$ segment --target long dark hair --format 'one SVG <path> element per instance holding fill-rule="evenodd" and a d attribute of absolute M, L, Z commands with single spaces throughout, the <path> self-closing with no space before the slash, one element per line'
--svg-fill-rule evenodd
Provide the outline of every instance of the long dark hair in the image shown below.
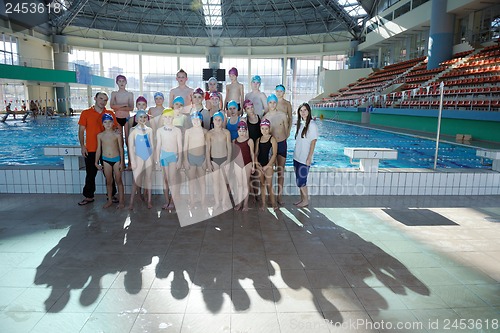
<path fill-rule="evenodd" d="M 308 103 L 304 102 L 298 108 L 297 115 L 298 113 L 298 119 L 297 119 L 295 139 L 297 138 L 297 135 L 300 129 L 302 118 L 300 115 L 300 111 L 302 107 L 306 107 L 307 111 L 308 109 L 308 114 L 306 119 L 304 128 L 301 134 L 301 138 L 304 138 L 307 134 L 308 128 L 310 123 L 312 119 L 312 113 L 310 105 Z"/>

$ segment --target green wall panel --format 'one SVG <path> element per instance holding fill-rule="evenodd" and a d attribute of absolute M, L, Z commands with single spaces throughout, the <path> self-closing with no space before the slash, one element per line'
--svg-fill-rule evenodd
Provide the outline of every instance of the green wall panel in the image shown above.
<path fill-rule="evenodd" d="M 462 119 L 450 119 L 442 118 L 441 125 L 441 133 L 445 135 L 455 136 L 457 134 L 468 134 L 472 135 L 473 140 L 500 142 L 500 123 L 491 121 L 470 120 Z M 377 114 L 370 114 L 370 123 L 376 125 L 380 125 L 397 128 L 402 128 L 431 133 L 436 133 L 437 127 L 437 118 L 409 116 L 401 116 Z"/>
<path fill-rule="evenodd" d="M 72 71 L 48 69 L 0 64 L 0 78 L 33 81 L 64 83 L 77 83 L 76 78 L 76 72 Z M 92 75 L 92 85 L 97 86 L 114 88 L 115 84 L 113 79 Z"/>

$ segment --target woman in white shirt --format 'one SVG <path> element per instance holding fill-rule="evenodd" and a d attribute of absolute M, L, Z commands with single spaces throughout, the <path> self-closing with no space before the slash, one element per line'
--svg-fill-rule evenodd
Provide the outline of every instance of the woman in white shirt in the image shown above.
<path fill-rule="evenodd" d="M 299 116 L 297 122 L 297 130 L 295 136 L 296 143 L 294 153 L 294 167 L 296 178 L 296 183 L 299 188 L 301 197 L 299 201 L 293 204 L 299 207 L 305 207 L 309 205 L 308 196 L 308 191 L 306 185 L 310 166 L 313 160 L 313 155 L 317 139 L 318 139 L 318 128 L 316 124 L 312 119 L 311 108 L 308 103 L 304 103 L 299 106 L 298 111 Z"/>

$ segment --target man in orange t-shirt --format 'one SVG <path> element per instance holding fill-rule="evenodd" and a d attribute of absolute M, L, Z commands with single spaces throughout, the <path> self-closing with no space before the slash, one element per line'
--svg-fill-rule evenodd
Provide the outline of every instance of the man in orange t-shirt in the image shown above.
<path fill-rule="evenodd" d="M 108 101 L 108 95 L 104 92 L 99 92 L 94 97 L 95 103 L 92 107 L 83 111 L 80 116 L 78 136 L 81 148 L 82 155 L 85 158 L 86 172 L 85 184 L 83 190 L 84 199 L 77 204 L 82 205 L 86 205 L 94 201 L 94 195 L 96 187 L 95 180 L 98 170 L 95 165 L 95 161 L 97 146 L 97 135 L 104 130 L 102 123 L 102 115 L 105 113 L 111 114 L 113 118 L 115 127 L 119 126 L 118 125 L 114 112 L 110 110 L 106 110 L 106 105 Z M 113 194 L 115 194 L 116 190 L 115 186 L 113 186 Z"/>

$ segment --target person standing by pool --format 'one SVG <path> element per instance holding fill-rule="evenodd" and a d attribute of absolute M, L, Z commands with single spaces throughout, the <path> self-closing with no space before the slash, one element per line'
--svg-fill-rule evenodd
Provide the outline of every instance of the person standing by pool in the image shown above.
<path fill-rule="evenodd" d="M 127 121 L 130 116 L 130 111 L 132 111 L 134 107 L 134 98 L 133 93 L 126 90 L 127 80 L 124 75 L 118 75 L 116 78 L 116 83 L 118 86 L 119 90 L 111 93 L 110 107 L 115 111 L 117 121 L 120 126 L 120 131 L 123 132 L 123 128 Z"/>
<path fill-rule="evenodd" d="M 123 141 L 119 134 L 113 129 L 113 118 L 110 114 L 104 113 L 102 116 L 102 123 L 105 130 L 97 135 L 97 148 L 95 160 L 95 164 L 98 169 L 103 171 L 106 179 L 107 197 L 107 201 L 103 208 L 111 207 L 113 203 L 113 181 L 114 179 L 118 187 L 119 200 L 119 204 L 116 208 L 124 208 L 124 188 L 122 180 L 122 172 L 124 169 L 124 156 Z M 98 164 L 101 160 L 102 165 Z"/>
<path fill-rule="evenodd" d="M 255 144 L 255 154 L 257 161 L 256 166 L 260 179 L 261 203 L 260 210 L 264 211 L 266 206 L 266 189 L 273 209 L 277 210 L 278 206 L 276 205 L 274 191 L 272 181 L 274 172 L 273 168 L 277 155 L 278 146 L 275 138 L 270 134 L 271 122 L 267 119 L 263 119 L 261 122 L 261 129 L 262 135 Z"/>
<path fill-rule="evenodd" d="M 146 125 L 148 117 L 144 110 L 138 110 L 135 116 L 138 124 L 132 128 L 128 138 L 129 156 L 134 180 L 130 200 L 129 209 L 132 210 L 135 196 L 141 186 L 147 190 L 147 203 L 148 209 L 152 208 L 151 194 L 152 184 L 153 158 L 153 140 L 152 129 Z"/>
<path fill-rule="evenodd" d="M 276 96 L 278 97 L 277 110 L 283 112 L 287 115 L 288 123 L 288 133 L 287 137 L 289 137 L 292 125 L 292 106 L 290 102 L 284 98 L 285 93 L 285 89 L 284 85 L 280 84 L 278 84 L 275 88 Z"/>
<path fill-rule="evenodd" d="M 155 106 L 149 108 L 148 113 L 150 117 L 150 125 L 153 131 L 153 136 L 155 136 L 157 128 L 161 127 L 163 125 L 159 123 L 159 121 L 164 109 L 165 109 L 163 105 L 164 101 L 164 97 L 163 93 L 159 92 L 155 92 L 153 96 L 155 102 Z"/>
<path fill-rule="evenodd" d="M 251 81 L 251 91 L 245 95 L 245 100 L 250 100 L 253 104 L 254 109 L 256 114 L 261 118 L 267 109 L 267 97 L 265 93 L 260 90 L 261 82 L 261 78 L 259 75 L 255 75 Z"/>
<path fill-rule="evenodd" d="M 243 84 L 239 83 L 237 79 L 238 77 L 238 70 L 233 66 L 228 72 L 230 79 L 230 83 L 226 85 L 226 94 L 224 106 L 225 106 L 225 110 L 228 110 L 228 103 L 233 100 L 237 102 L 238 108 L 239 113 L 244 100 L 244 88 Z"/>
<path fill-rule="evenodd" d="M 95 161 L 97 148 L 97 135 L 104 130 L 102 122 L 102 117 L 103 113 L 111 114 L 115 129 L 118 125 L 114 112 L 106 109 L 106 105 L 108 101 L 108 95 L 104 92 L 99 92 L 94 96 L 95 104 L 90 108 L 82 111 L 78 124 L 79 124 L 78 137 L 81 149 L 82 155 L 85 159 L 86 173 L 85 184 L 82 192 L 84 199 L 77 204 L 82 205 L 86 205 L 95 201 L 94 196 L 96 188 L 95 179 L 98 170 L 95 165 Z M 116 192 L 116 189 L 113 184 L 113 196 Z"/>
<path fill-rule="evenodd" d="M 189 87 L 186 83 L 188 79 L 187 72 L 180 68 L 176 75 L 176 79 L 178 83 L 178 86 L 170 90 L 169 108 L 174 108 L 175 98 L 179 96 L 183 98 L 183 106 L 189 106 L 192 104 L 192 100 L 191 96 L 193 92 L 193 88 Z"/>
<path fill-rule="evenodd" d="M 306 186 L 309 169 L 313 161 L 313 156 L 315 147 L 318 137 L 318 128 L 315 122 L 312 118 L 310 105 L 308 103 L 304 103 L 299 106 L 298 111 L 299 116 L 297 122 L 295 138 L 296 142 L 294 152 L 294 167 L 296 178 L 296 183 L 299 188 L 301 199 L 293 204 L 299 207 L 305 207 L 309 205 L 308 196 L 308 191 Z"/>
<path fill-rule="evenodd" d="M 208 87 L 208 91 L 206 91 L 204 96 L 206 107 L 207 109 L 211 109 L 211 94 L 214 93 L 218 93 L 217 87 L 218 83 L 217 79 L 214 77 L 210 77 L 207 83 Z M 218 110 L 222 110 L 223 109 L 222 98 L 221 99 L 220 97 L 219 102 Z"/>
<path fill-rule="evenodd" d="M 270 94 L 267 99 L 269 111 L 264 115 L 263 120 L 267 119 L 271 122 L 270 129 L 271 135 L 276 139 L 277 143 L 277 184 L 278 182 L 277 201 L 278 205 L 282 205 L 282 199 L 284 180 L 284 170 L 287 154 L 287 140 L 289 133 L 287 115 L 283 112 L 277 110 L 278 97 L 274 94 Z M 261 122 L 261 129 L 262 127 L 262 120 Z"/>

